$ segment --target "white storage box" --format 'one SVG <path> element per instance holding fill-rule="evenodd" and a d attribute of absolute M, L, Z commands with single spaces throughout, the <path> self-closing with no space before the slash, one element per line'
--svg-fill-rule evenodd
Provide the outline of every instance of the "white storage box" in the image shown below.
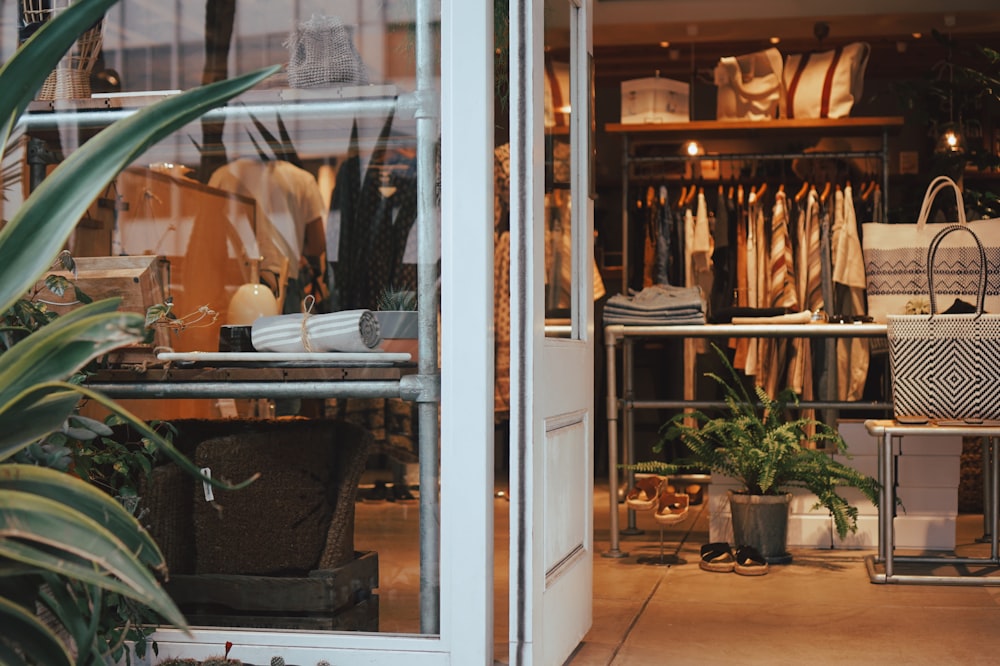
<path fill-rule="evenodd" d="M 657 77 L 626 80 L 621 83 L 621 124 L 689 122 L 690 118 L 689 113 L 689 103 L 690 87 L 688 83 Z"/>

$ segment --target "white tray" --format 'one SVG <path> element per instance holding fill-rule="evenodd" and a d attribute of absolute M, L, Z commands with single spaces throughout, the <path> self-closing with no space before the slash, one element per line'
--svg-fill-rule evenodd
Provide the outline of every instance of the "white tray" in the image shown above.
<path fill-rule="evenodd" d="M 156 354 L 159 360 L 168 361 L 223 364 L 227 365 L 273 363 L 286 363 L 324 365 L 345 363 L 354 364 L 386 364 L 408 362 L 412 359 L 410 353 L 385 352 L 328 352 L 306 353 L 258 352 L 199 352 L 163 352 Z"/>

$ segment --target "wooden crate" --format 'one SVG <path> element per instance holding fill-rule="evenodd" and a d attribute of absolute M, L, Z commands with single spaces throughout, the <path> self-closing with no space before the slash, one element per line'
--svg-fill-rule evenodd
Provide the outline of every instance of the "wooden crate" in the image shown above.
<path fill-rule="evenodd" d="M 64 271 L 51 271 L 50 274 L 59 275 L 69 280 L 94 301 L 98 301 L 111 297 L 118 297 L 122 299 L 119 310 L 123 312 L 133 312 L 145 315 L 148 307 L 165 301 L 166 261 L 163 257 L 150 256 L 75 257 L 77 275 Z M 42 281 L 40 296 L 50 309 L 62 315 L 80 306 L 74 290 L 69 290 L 61 296 L 49 292 Z"/>
<path fill-rule="evenodd" d="M 182 575 L 172 576 L 164 587 L 193 626 L 205 626 L 329 630 L 378 631 L 378 596 L 372 591 L 378 587 L 378 561 L 376 551 L 357 552 L 354 559 L 335 569 L 314 571 L 302 577 L 260 576 L 219 574 Z"/>

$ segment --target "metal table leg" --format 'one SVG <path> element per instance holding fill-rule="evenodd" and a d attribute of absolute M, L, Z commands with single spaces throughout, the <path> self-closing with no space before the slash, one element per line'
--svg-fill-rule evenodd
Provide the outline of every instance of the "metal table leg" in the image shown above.
<path fill-rule="evenodd" d="M 628 552 L 622 552 L 619 548 L 619 521 L 618 488 L 619 484 L 618 463 L 618 417 L 619 409 L 617 391 L 615 335 L 610 331 L 605 330 L 607 394 L 608 446 L 609 486 L 609 529 L 610 545 L 609 550 L 601 555 L 610 558 L 620 558 L 628 556 Z"/>
<path fill-rule="evenodd" d="M 623 414 L 624 426 L 623 437 L 624 461 L 627 466 L 635 463 L 634 424 L 635 411 L 632 405 L 634 397 L 634 341 L 626 337 L 623 341 Z M 620 532 L 625 535 L 643 535 L 644 531 L 636 527 L 636 512 L 630 508 L 626 508 L 627 527 Z M 625 494 L 635 484 L 635 472 L 627 469 L 625 477 Z"/>

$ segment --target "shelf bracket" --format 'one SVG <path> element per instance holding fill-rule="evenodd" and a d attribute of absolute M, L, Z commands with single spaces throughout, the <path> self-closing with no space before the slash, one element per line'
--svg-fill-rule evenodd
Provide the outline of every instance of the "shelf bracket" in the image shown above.
<path fill-rule="evenodd" d="M 428 375 L 420 374 L 402 375 L 399 386 L 400 397 L 405 400 L 421 403 L 432 403 L 439 402 L 441 393 L 440 386 L 440 375 L 436 374 Z"/>

